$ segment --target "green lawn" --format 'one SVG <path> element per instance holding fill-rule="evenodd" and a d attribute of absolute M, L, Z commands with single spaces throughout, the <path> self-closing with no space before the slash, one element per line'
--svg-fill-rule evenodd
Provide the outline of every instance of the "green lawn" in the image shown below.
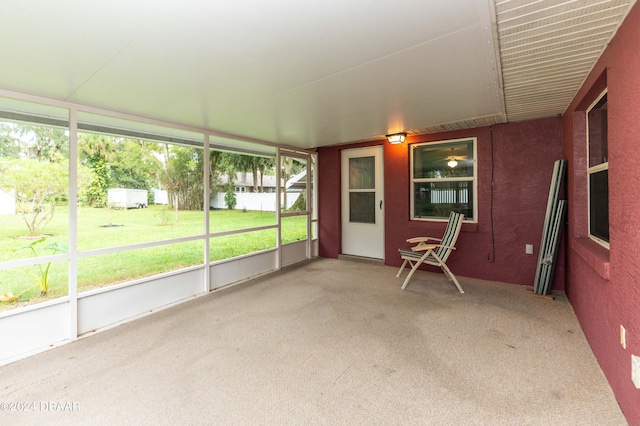
<path fill-rule="evenodd" d="M 204 211 L 180 211 L 176 220 L 175 212 L 160 206 L 152 206 L 146 209 L 135 209 L 120 211 L 110 211 L 106 209 L 80 208 L 78 214 L 78 248 L 80 253 L 90 250 L 200 235 L 204 233 Z M 203 263 L 204 255 L 204 239 L 149 248 L 123 251 L 105 255 L 78 258 L 78 287 L 79 291 L 110 285 Z M 46 268 L 46 264 L 12 270 L 0 270 L 0 296 L 8 292 L 20 297 L 14 302 L 0 302 L 0 310 L 33 303 L 67 294 L 68 283 L 68 262 L 52 262 L 49 272 L 49 286 L 46 297 L 40 296 L 40 289 L 36 277 L 42 277 L 41 268 Z M 271 229 L 210 238 L 210 261 L 220 260 L 275 247 L 276 229 Z M 4 217 L 0 225 L 0 262 L 34 256 L 29 250 L 20 248 L 35 241 L 24 237 L 27 229 L 19 216 Z M 212 233 L 276 224 L 275 213 L 218 210 L 210 212 L 210 229 Z M 68 212 L 66 208 L 58 208 L 53 220 L 43 229 L 47 240 L 34 246 L 39 255 L 47 255 L 52 253 L 43 248 L 50 243 L 66 243 L 68 239 Z M 306 239 L 306 217 L 283 218 L 283 243 Z"/>

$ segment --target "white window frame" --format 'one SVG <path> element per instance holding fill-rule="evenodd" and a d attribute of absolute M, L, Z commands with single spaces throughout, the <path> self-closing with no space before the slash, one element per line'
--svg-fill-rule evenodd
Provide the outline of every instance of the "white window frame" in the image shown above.
<path fill-rule="evenodd" d="M 431 218 L 415 216 L 414 193 L 415 195 L 414 186 L 416 183 L 437 182 L 444 182 L 465 181 L 472 182 L 473 210 L 473 218 L 464 217 L 464 222 L 474 223 L 478 223 L 478 196 L 477 173 L 477 137 L 468 137 L 464 138 L 429 142 L 418 143 L 410 145 L 410 159 L 409 163 L 410 171 L 410 219 L 416 221 L 447 222 L 448 218 L 435 217 Z M 432 146 L 444 144 L 450 144 L 458 142 L 467 142 L 471 141 L 473 148 L 473 177 L 443 178 L 414 178 L 414 150 L 419 147 L 427 145 Z"/>
<path fill-rule="evenodd" d="M 606 162 L 601 163 L 594 166 L 589 165 L 590 158 L 589 123 L 589 113 L 602 99 L 608 92 L 608 88 L 605 88 L 600 95 L 596 98 L 585 112 L 586 126 L 586 149 L 587 153 L 586 157 L 587 175 L 587 225 L 589 238 L 606 248 L 610 250 L 610 243 L 596 236 L 591 234 L 591 197 L 590 178 L 592 174 L 606 170 L 608 174 L 608 156 Z"/>

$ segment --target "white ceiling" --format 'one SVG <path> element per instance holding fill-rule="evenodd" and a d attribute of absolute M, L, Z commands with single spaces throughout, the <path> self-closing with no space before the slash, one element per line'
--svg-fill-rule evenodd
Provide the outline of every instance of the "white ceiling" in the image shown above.
<path fill-rule="evenodd" d="M 2 3 L 0 15 L 0 88 L 214 131 L 272 143 L 307 148 L 378 138 L 392 132 L 423 133 L 556 115 L 562 113 L 635 0 L 304 0 L 179 0 L 84 0 L 22 0 Z"/>

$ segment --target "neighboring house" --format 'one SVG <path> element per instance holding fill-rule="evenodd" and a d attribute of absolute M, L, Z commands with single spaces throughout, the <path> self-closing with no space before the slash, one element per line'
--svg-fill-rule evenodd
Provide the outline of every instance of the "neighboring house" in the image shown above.
<path fill-rule="evenodd" d="M 272 175 L 266 175 L 261 179 L 259 171 L 257 185 L 254 185 L 253 176 L 252 172 L 237 172 L 233 183 L 236 193 L 251 193 L 255 192 L 272 193 L 276 193 L 276 177 Z M 290 177 L 283 185 L 283 180 L 280 185 L 286 187 L 288 192 L 300 192 L 306 188 L 306 170 Z M 217 186 L 218 192 L 226 192 L 225 188 L 228 183 L 228 175 L 223 175 L 218 178 L 218 184 Z"/>
<path fill-rule="evenodd" d="M 287 192 L 300 192 L 306 189 L 306 179 L 307 171 L 306 169 L 301 172 L 289 178 L 286 183 Z"/>
<path fill-rule="evenodd" d="M 235 188 L 235 193 L 251 193 L 255 192 L 272 193 L 276 193 L 276 180 L 275 176 L 269 175 L 265 175 L 261 180 L 260 172 L 258 172 L 258 181 L 256 185 L 254 185 L 253 173 L 249 172 L 237 172 L 235 178 L 232 182 Z M 226 186 L 229 182 L 228 175 L 225 174 L 218 177 L 217 192 L 226 192 Z M 253 190 L 257 187 L 257 191 Z"/>
<path fill-rule="evenodd" d="M 254 191 L 254 187 L 253 174 L 249 172 L 236 172 L 236 178 L 232 181 L 236 195 L 236 210 L 268 211 L 272 212 L 276 212 L 276 177 L 271 175 L 265 175 L 261 180 L 258 172 L 257 192 Z M 306 172 L 293 176 L 286 184 L 281 183 L 281 187 L 287 187 L 287 197 L 282 199 L 282 203 L 286 203 L 287 208 L 291 207 L 300 196 L 301 190 L 307 183 L 302 180 Z M 227 205 L 225 201 L 226 187 L 229 181 L 227 175 L 223 175 L 218 178 L 217 187 L 217 192 L 212 195 L 210 202 L 210 208 L 217 209 L 226 209 Z"/>

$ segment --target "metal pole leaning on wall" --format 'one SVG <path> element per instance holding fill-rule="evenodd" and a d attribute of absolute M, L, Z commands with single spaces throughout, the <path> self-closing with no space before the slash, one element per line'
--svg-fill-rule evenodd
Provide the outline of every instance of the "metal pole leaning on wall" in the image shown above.
<path fill-rule="evenodd" d="M 542 273 L 543 280 L 541 281 L 542 291 L 540 294 L 547 295 L 551 292 L 551 284 L 553 277 L 560 238 L 562 231 L 567 201 L 565 200 L 559 200 L 558 205 L 554 219 L 550 241 L 542 266 L 543 274 Z"/>
<path fill-rule="evenodd" d="M 566 200 L 559 199 L 567 164 L 566 160 L 557 160 L 554 165 L 547 206 L 543 230 L 539 251 L 539 255 L 533 289 L 535 295 L 549 295 L 551 288 L 551 283 L 555 266 L 557 251 L 562 231 L 562 224 L 566 207 Z"/>

